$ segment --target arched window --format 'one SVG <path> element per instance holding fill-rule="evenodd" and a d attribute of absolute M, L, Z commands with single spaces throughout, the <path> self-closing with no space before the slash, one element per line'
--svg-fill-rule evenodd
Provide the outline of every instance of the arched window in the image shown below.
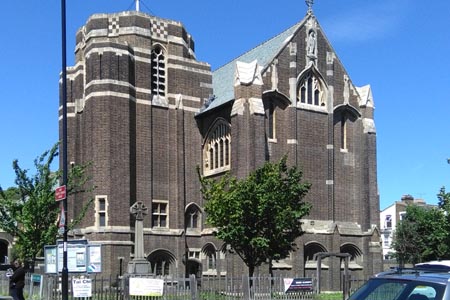
<path fill-rule="evenodd" d="M 214 271 L 217 269 L 217 252 L 215 248 L 212 244 L 207 244 L 203 249 L 202 251 L 206 260 L 204 263 L 205 263 L 205 270 Z"/>
<path fill-rule="evenodd" d="M 213 126 L 207 137 L 204 147 L 203 156 L 204 154 L 204 163 L 203 165 L 204 175 L 209 175 L 225 171 L 230 169 L 230 165 L 231 163 L 230 159 L 231 155 L 230 156 L 231 146 L 230 148 L 231 133 L 229 124 L 222 120 L 220 120 L 213 125 Z"/>
<path fill-rule="evenodd" d="M 185 216 L 186 220 L 186 227 L 187 229 L 196 230 L 200 230 L 201 228 L 201 212 L 198 206 L 194 204 L 190 204 L 186 210 Z"/>
<path fill-rule="evenodd" d="M 354 150 L 352 145 L 354 142 L 353 138 L 355 123 L 360 116 L 359 112 L 350 105 L 339 105 L 335 110 L 334 115 L 335 137 L 335 145 L 340 147 L 341 152 L 351 152 Z"/>
<path fill-rule="evenodd" d="M 317 267 L 317 259 L 318 258 L 314 259 L 314 254 L 321 252 L 327 252 L 326 248 L 324 246 L 319 243 L 315 242 L 311 242 L 311 243 L 306 244 L 304 248 L 304 253 L 305 269 L 316 269 Z M 328 269 L 328 264 L 327 266 L 328 258 L 326 258 L 322 260 L 321 264 L 323 269 Z"/>
<path fill-rule="evenodd" d="M 171 274 L 171 267 L 172 265 L 175 261 L 174 257 L 168 251 L 162 250 L 157 250 L 149 255 L 148 258 L 149 263 L 150 261 L 151 269 L 152 273 L 153 273 L 158 276 L 167 276 Z"/>
<path fill-rule="evenodd" d="M 362 269 L 362 258 L 363 260 L 362 252 L 357 246 L 353 244 L 348 243 L 343 245 L 339 248 L 341 253 L 346 253 L 350 254 L 349 268 L 352 269 Z M 342 262 L 341 266 L 343 269 L 344 265 L 344 262 Z"/>
<path fill-rule="evenodd" d="M 321 107 L 325 107 L 325 102 L 323 94 L 323 88 L 321 83 L 317 75 L 315 75 L 313 71 L 309 70 L 304 74 L 300 80 L 298 93 L 299 103 L 303 104 Z"/>
<path fill-rule="evenodd" d="M 166 79 L 165 56 L 163 48 L 159 45 L 156 45 L 153 49 L 151 53 L 151 90 L 154 98 L 164 99 L 165 95 L 166 83 Z"/>

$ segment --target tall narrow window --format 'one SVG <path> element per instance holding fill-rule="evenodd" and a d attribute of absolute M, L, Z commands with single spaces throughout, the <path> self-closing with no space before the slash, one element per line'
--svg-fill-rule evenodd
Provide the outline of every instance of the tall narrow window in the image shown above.
<path fill-rule="evenodd" d="M 105 196 L 96 196 L 95 207 L 96 214 L 95 217 L 95 222 L 97 227 L 103 227 L 107 226 L 107 197 Z"/>
<path fill-rule="evenodd" d="M 313 90 L 312 92 L 313 86 L 312 84 L 313 80 L 311 76 L 309 76 L 307 80 L 307 104 L 313 104 L 312 102 L 312 98 Z"/>
<path fill-rule="evenodd" d="M 215 169 L 219 168 L 218 159 L 219 161 L 219 155 L 220 157 L 219 152 L 218 144 L 219 143 L 215 142 L 214 147 L 214 154 L 215 152 L 214 159 L 214 167 Z"/>
<path fill-rule="evenodd" d="M 225 141 L 225 165 L 230 165 L 230 159 L 229 161 L 230 153 L 229 155 L 230 148 L 229 146 L 230 142 L 227 138 Z"/>
<path fill-rule="evenodd" d="M 204 261 L 204 266 L 206 267 L 204 271 L 209 272 L 210 270 L 209 275 L 215 274 L 217 272 L 215 272 L 217 268 L 217 261 L 218 257 L 217 252 L 215 248 L 212 244 L 207 244 L 203 250 L 204 258 L 207 261 Z"/>
<path fill-rule="evenodd" d="M 275 139 L 275 105 L 271 102 L 269 103 L 268 120 L 268 138 L 271 139 Z"/>
<path fill-rule="evenodd" d="M 99 54 L 99 79 L 103 79 L 103 70 L 102 61 L 103 55 L 101 54 Z"/>
<path fill-rule="evenodd" d="M 219 151 L 220 167 L 223 167 L 224 165 L 224 160 L 225 158 L 223 154 L 224 154 L 224 142 L 222 138 L 219 143 L 220 147 L 219 148 L 220 150 Z"/>
<path fill-rule="evenodd" d="M 343 149 L 343 150 L 347 149 L 347 118 L 345 113 L 344 112 L 341 116 L 341 149 Z"/>
<path fill-rule="evenodd" d="M 152 206 L 152 227 L 157 228 L 167 228 L 168 226 L 168 203 L 164 201 L 153 201 Z"/>
<path fill-rule="evenodd" d="M 203 170 L 205 175 L 216 174 L 214 173 L 225 171 L 230 169 L 231 145 L 231 137 L 230 126 L 224 121 L 220 121 L 215 124 L 213 128 L 208 135 L 207 139 L 205 143 L 203 152 L 204 158 L 204 166 Z"/>
<path fill-rule="evenodd" d="M 214 252 L 208 252 L 207 255 L 207 265 L 209 270 L 215 270 L 216 268 L 216 256 Z"/>
<path fill-rule="evenodd" d="M 152 93 L 154 97 L 163 98 L 165 97 L 166 74 L 165 63 L 165 58 L 163 48 L 157 44 L 152 51 L 151 56 L 151 87 Z"/>

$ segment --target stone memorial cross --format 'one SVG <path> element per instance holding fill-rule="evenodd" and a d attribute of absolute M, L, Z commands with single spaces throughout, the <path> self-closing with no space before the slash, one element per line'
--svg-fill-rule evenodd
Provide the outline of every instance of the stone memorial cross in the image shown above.
<path fill-rule="evenodd" d="M 135 217 L 135 249 L 134 258 L 135 260 L 144 259 L 144 254 L 143 231 L 143 222 L 144 216 L 148 214 L 148 208 L 144 205 L 142 201 L 139 201 L 135 203 L 130 207 L 130 213 L 134 215 Z"/>

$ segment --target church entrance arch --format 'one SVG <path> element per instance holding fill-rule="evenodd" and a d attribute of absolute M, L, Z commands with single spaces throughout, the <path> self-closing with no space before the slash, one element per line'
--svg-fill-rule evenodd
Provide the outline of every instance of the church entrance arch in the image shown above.
<path fill-rule="evenodd" d="M 193 259 L 189 259 L 187 265 L 187 266 L 188 275 L 195 275 L 196 278 L 201 278 L 202 274 L 202 264 L 198 261 Z"/>
<path fill-rule="evenodd" d="M 8 262 L 7 260 L 8 254 L 8 242 L 5 240 L 0 240 L 0 264 L 4 264 Z"/>

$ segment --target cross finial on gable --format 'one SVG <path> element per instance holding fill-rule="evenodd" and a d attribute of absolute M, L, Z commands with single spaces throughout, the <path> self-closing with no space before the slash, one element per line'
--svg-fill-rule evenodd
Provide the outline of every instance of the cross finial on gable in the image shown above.
<path fill-rule="evenodd" d="M 314 1 L 315 0 L 305 0 L 305 2 L 308 7 L 308 13 L 312 13 L 312 8 Z"/>

